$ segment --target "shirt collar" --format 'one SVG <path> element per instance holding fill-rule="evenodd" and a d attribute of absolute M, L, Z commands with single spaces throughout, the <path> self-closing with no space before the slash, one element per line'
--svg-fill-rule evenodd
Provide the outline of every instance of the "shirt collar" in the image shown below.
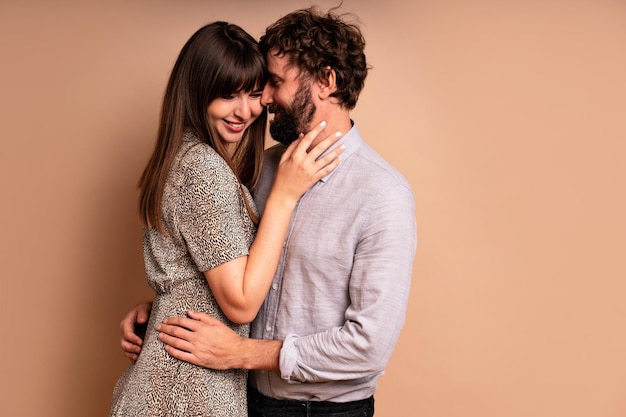
<path fill-rule="evenodd" d="M 338 141 L 334 144 L 326 151 L 322 155 L 322 156 L 326 154 L 335 148 L 341 145 L 345 145 L 345 148 L 339 156 L 339 166 L 319 180 L 322 182 L 326 182 L 343 163 L 356 151 L 363 142 L 363 140 L 358 130 L 357 126 L 355 122 L 351 120 L 352 124 L 352 128 Z"/>

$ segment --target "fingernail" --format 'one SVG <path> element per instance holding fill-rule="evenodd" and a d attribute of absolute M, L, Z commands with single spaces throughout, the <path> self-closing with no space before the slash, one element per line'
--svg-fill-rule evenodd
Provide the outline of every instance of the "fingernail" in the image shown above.
<path fill-rule="evenodd" d="M 326 126 L 326 121 L 322 121 L 320 124 L 321 128 L 322 127 Z"/>
<path fill-rule="evenodd" d="M 340 131 L 339 131 L 335 133 L 335 137 L 341 137 L 341 135 L 342 135 Z"/>

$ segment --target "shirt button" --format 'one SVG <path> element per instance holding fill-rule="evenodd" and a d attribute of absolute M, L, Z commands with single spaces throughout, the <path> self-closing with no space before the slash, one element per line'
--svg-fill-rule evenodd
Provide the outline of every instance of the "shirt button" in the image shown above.
<path fill-rule="evenodd" d="M 274 282 L 272 285 L 272 289 L 275 290 L 276 290 L 278 286 L 277 283 Z"/>
<path fill-rule="evenodd" d="M 267 326 L 266 329 L 267 332 L 271 332 L 272 330 L 272 326 Z"/>

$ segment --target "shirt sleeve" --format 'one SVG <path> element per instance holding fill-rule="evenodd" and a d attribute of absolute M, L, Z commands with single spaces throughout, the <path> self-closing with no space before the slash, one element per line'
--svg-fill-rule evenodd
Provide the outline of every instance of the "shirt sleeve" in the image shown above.
<path fill-rule="evenodd" d="M 404 324 L 412 274 L 413 263 L 417 242 L 413 195 L 407 185 L 399 184 L 385 190 L 373 200 L 371 211 L 363 224 L 361 236 L 355 252 L 349 287 L 350 305 L 345 312 L 345 321 L 343 325 L 319 333 L 303 336 L 291 334 L 285 338 L 280 355 L 280 377 L 292 383 L 305 382 L 320 382 L 374 378 L 382 373 L 390 358 Z"/>
<path fill-rule="evenodd" d="M 175 220 L 192 258 L 200 271 L 206 271 L 238 257 L 247 255 L 249 246 L 249 233 L 246 233 L 245 220 L 247 216 L 239 185 L 234 174 L 222 159 L 215 155 L 211 155 L 201 151 L 191 152 L 186 158 L 186 167 L 180 193 L 180 203 L 177 208 Z"/>

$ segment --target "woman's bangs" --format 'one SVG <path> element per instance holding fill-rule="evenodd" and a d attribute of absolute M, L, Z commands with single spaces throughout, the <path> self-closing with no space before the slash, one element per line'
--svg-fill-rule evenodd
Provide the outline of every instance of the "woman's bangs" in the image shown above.
<path fill-rule="evenodd" d="M 235 60 L 222 72 L 223 78 L 219 84 L 221 87 L 220 89 L 222 94 L 225 95 L 240 91 L 250 92 L 263 88 L 266 80 L 266 71 L 264 61 L 257 56 L 247 57 L 239 57 Z"/>

